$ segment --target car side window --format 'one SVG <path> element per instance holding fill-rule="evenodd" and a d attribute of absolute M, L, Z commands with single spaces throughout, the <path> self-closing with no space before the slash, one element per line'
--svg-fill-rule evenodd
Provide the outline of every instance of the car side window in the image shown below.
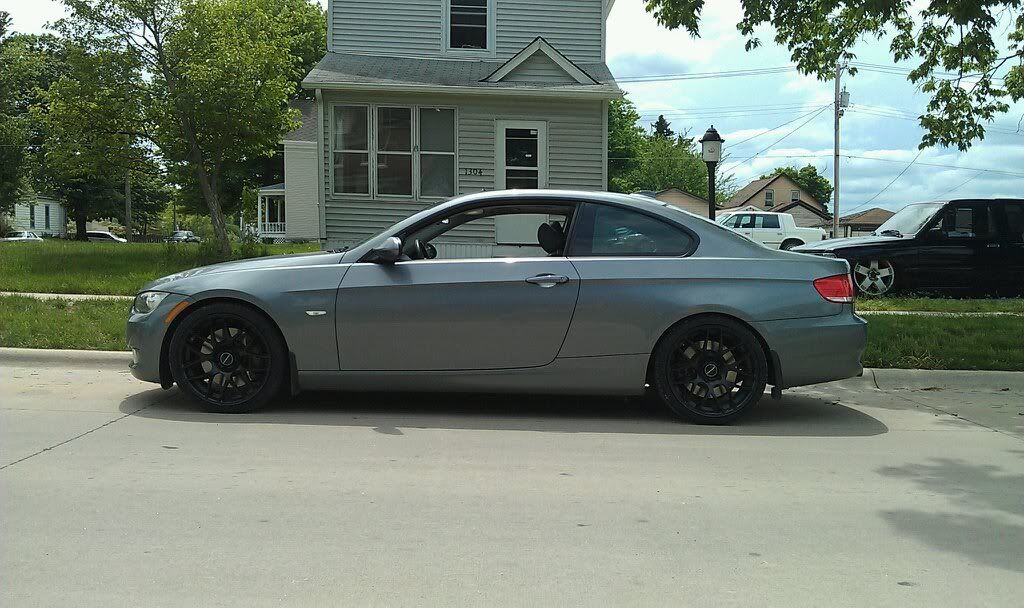
<path fill-rule="evenodd" d="M 756 220 L 755 218 L 756 216 L 752 214 L 745 214 L 740 216 L 740 220 L 737 228 L 744 229 L 754 229 Z"/>
<path fill-rule="evenodd" d="M 669 223 L 636 211 L 609 205 L 586 203 L 580 210 L 569 254 L 580 257 L 609 256 L 680 256 L 690 252 L 694 244 L 693 238 L 685 231 Z"/>
<path fill-rule="evenodd" d="M 952 206 L 946 209 L 938 226 L 941 236 L 948 239 L 983 238 L 992 236 L 993 230 L 990 208 L 985 205 L 971 205 L 969 206 Z"/>
<path fill-rule="evenodd" d="M 1007 220 L 1007 225 L 1010 241 L 1014 243 L 1024 243 L 1024 204 L 1018 203 L 1007 203 L 1004 207 Z"/>
<path fill-rule="evenodd" d="M 762 215 L 758 217 L 758 228 L 773 229 L 780 229 L 780 224 L 778 216 L 774 215 Z"/>
<path fill-rule="evenodd" d="M 725 220 L 722 224 L 727 227 L 732 228 L 736 227 L 740 219 L 740 215 L 732 215 Z"/>

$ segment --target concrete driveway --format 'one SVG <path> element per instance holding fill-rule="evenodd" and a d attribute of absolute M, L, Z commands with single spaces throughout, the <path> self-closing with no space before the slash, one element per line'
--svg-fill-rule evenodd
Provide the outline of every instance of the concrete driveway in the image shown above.
<path fill-rule="evenodd" d="M 114 361 L 0 352 L 0 569 L 2 606 L 540 605 L 1019 606 L 1024 592 L 1024 381 L 1018 374 L 887 374 L 787 393 L 780 403 L 767 399 L 740 425 L 718 428 L 681 425 L 645 401 L 550 397 L 307 395 L 259 414 L 233 417 L 199 413 L 177 393 L 136 382 Z"/>

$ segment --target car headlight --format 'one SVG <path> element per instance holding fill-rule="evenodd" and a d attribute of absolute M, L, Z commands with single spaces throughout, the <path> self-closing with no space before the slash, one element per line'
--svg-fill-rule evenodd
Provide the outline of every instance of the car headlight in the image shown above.
<path fill-rule="evenodd" d="M 138 314 L 148 314 L 154 311 L 159 305 L 169 294 L 165 292 L 150 291 L 142 292 L 137 295 L 133 304 L 133 311 Z"/>

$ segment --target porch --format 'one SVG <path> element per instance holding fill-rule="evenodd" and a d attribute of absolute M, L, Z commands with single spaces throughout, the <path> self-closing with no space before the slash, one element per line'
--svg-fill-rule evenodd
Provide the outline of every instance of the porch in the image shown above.
<path fill-rule="evenodd" d="M 286 217 L 285 184 L 281 183 L 262 188 L 258 191 L 257 210 L 256 235 L 261 238 L 284 238 L 286 233 Z"/>

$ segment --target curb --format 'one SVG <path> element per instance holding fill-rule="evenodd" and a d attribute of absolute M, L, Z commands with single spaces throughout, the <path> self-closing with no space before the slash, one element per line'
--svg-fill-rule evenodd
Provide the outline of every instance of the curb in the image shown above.
<path fill-rule="evenodd" d="M 83 294 L 36 293 L 30 292 L 11 292 L 1 291 L 0 296 L 15 296 L 26 297 L 39 300 L 120 300 L 126 301 L 133 300 L 133 296 L 115 295 Z"/>
<path fill-rule="evenodd" d="M 865 378 L 872 377 L 876 386 L 882 390 L 902 389 L 921 390 L 949 390 L 999 392 L 1007 392 L 1024 395 L 1024 372 L 971 370 L 926 370 L 910 369 L 870 368 L 865 370 Z"/>
<path fill-rule="evenodd" d="M 131 357 L 129 351 L 103 351 L 39 349 L 0 347 L 0 367 L 7 365 L 41 365 L 54 364 L 72 367 L 97 367 L 127 370 Z"/>

